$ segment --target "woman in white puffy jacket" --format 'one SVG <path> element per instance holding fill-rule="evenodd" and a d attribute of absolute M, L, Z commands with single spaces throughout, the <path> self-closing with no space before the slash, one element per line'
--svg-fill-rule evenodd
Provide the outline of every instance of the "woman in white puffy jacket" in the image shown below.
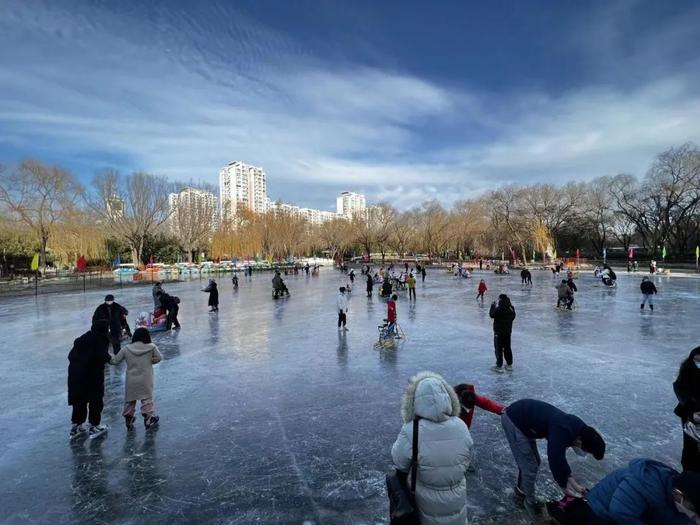
<path fill-rule="evenodd" d="M 396 468 L 405 472 L 409 471 L 412 454 L 413 424 L 414 417 L 420 417 L 418 439 L 418 463 L 416 487 L 416 501 L 420 514 L 421 525 L 465 525 L 467 521 L 466 488 L 465 473 L 469 464 L 470 452 L 473 443 L 467 426 L 459 419 L 460 407 L 459 399 L 453 389 L 440 375 L 430 372 L 422 372 L 410 379 L 402 404 L 402 415 L 404 424 L 392 448 L 392 457 Z"/>

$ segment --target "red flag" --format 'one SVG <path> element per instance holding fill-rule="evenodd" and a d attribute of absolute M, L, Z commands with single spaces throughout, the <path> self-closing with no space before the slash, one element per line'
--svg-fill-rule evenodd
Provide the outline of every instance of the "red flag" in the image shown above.
<path fill-rule="evenodd" d="M 81 255 L 77 261 L 77 268 L 79 272 L 85 272 L 87 267 L 87 265 L 85 257 Z"/>

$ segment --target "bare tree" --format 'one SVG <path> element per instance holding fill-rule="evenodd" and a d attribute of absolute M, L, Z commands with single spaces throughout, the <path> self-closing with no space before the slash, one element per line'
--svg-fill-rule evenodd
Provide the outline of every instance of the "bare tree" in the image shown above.
<path fill-rule="evenodd" d="M 168 222 L 169 229 L 185 250 L 187 262 L 191 262 L 193 252 L 209 244 L 217 221 L 217 208 L 214 193 L 205 189 L 186 187 L 176 193 L 169 194 L 169 204 L 171 212 Z"/>
<path fill-rule="evenodd" d="M 168 200 L 170 186 L 165 179 L 144 173 L 138 172 L 128 175 L 122 175 L 113 170 L 106 170 L 94 178 L 94 195 L 86 195 L 87 202 L 115 237 L 127 243 L 131 251 L 133 264 L 142 263 L 144 241 L 147 236 L 157 232 L 170 215 Z"/>
<path fill-rule="evenodd" d="M 73 208 L 79 191 L 79 186 L 69 172 L 55 166 L 48 166 L 34 160 L 26 160 L 19 165 L 16 170 L 0 179 L 0 202 L 5 203 L 11 213 L 17 217 L 33 231 L 39 239 L 40 255 L 39 263 L 42 270 L 46 265 L 47 247 L 50 237 L 55 226 L 67 212 Z"/>

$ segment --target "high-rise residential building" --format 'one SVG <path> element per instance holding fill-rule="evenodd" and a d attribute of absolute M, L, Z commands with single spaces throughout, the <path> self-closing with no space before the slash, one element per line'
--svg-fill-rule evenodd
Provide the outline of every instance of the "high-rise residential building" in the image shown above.
<path fill-rule="evenodd" d="M 167 223 L 170 230 L 173 234 L 178 234 L 181 229 L 186 229 L 188 234 L 194 230 L 200 230 L 204 228 L 214 231 L 218 225 L 219 215 L 217 197 L 211 192 L 204 190 L 190 187 L 186 187 L 179 192 L 169 194 L 169 210 L 170 214 Z"/>
<path fill-rule="evenodd" d="M 219 183 L 221 214 L 222 219 L 235 216 L 241 205 L 256 213 L 265 213 L 268 203 L 265 171 L 261 168 L 249 165 L 239 161 L 235 161 L 230 163 L 219 172 Z"/>
<path fill-rule="evenodd" d="M 359 193 L 344 191 L 336 198 L 337 214 L 342 216 L 348 219 L 352 219 L 356 215 L 364 214 L 366 207 L 365 195 Z"/>

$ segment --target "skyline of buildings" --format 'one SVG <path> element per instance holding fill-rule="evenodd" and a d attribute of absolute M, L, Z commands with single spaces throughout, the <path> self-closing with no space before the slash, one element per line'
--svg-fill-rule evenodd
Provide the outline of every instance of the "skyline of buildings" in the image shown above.
<path fill-rule="evenodd" d="M 167 226 L 171 233 L 176 234 L 185 233 L 185 235 L 194 233 L 192 228 L 205 227 L 214 231 L 218 226 L 219 220 L 219 209 L 217 197 L 209 191 L 191 187 L 186 187 L 176 193 L 170 193 L 168 197 L 169 211 Z"/>

